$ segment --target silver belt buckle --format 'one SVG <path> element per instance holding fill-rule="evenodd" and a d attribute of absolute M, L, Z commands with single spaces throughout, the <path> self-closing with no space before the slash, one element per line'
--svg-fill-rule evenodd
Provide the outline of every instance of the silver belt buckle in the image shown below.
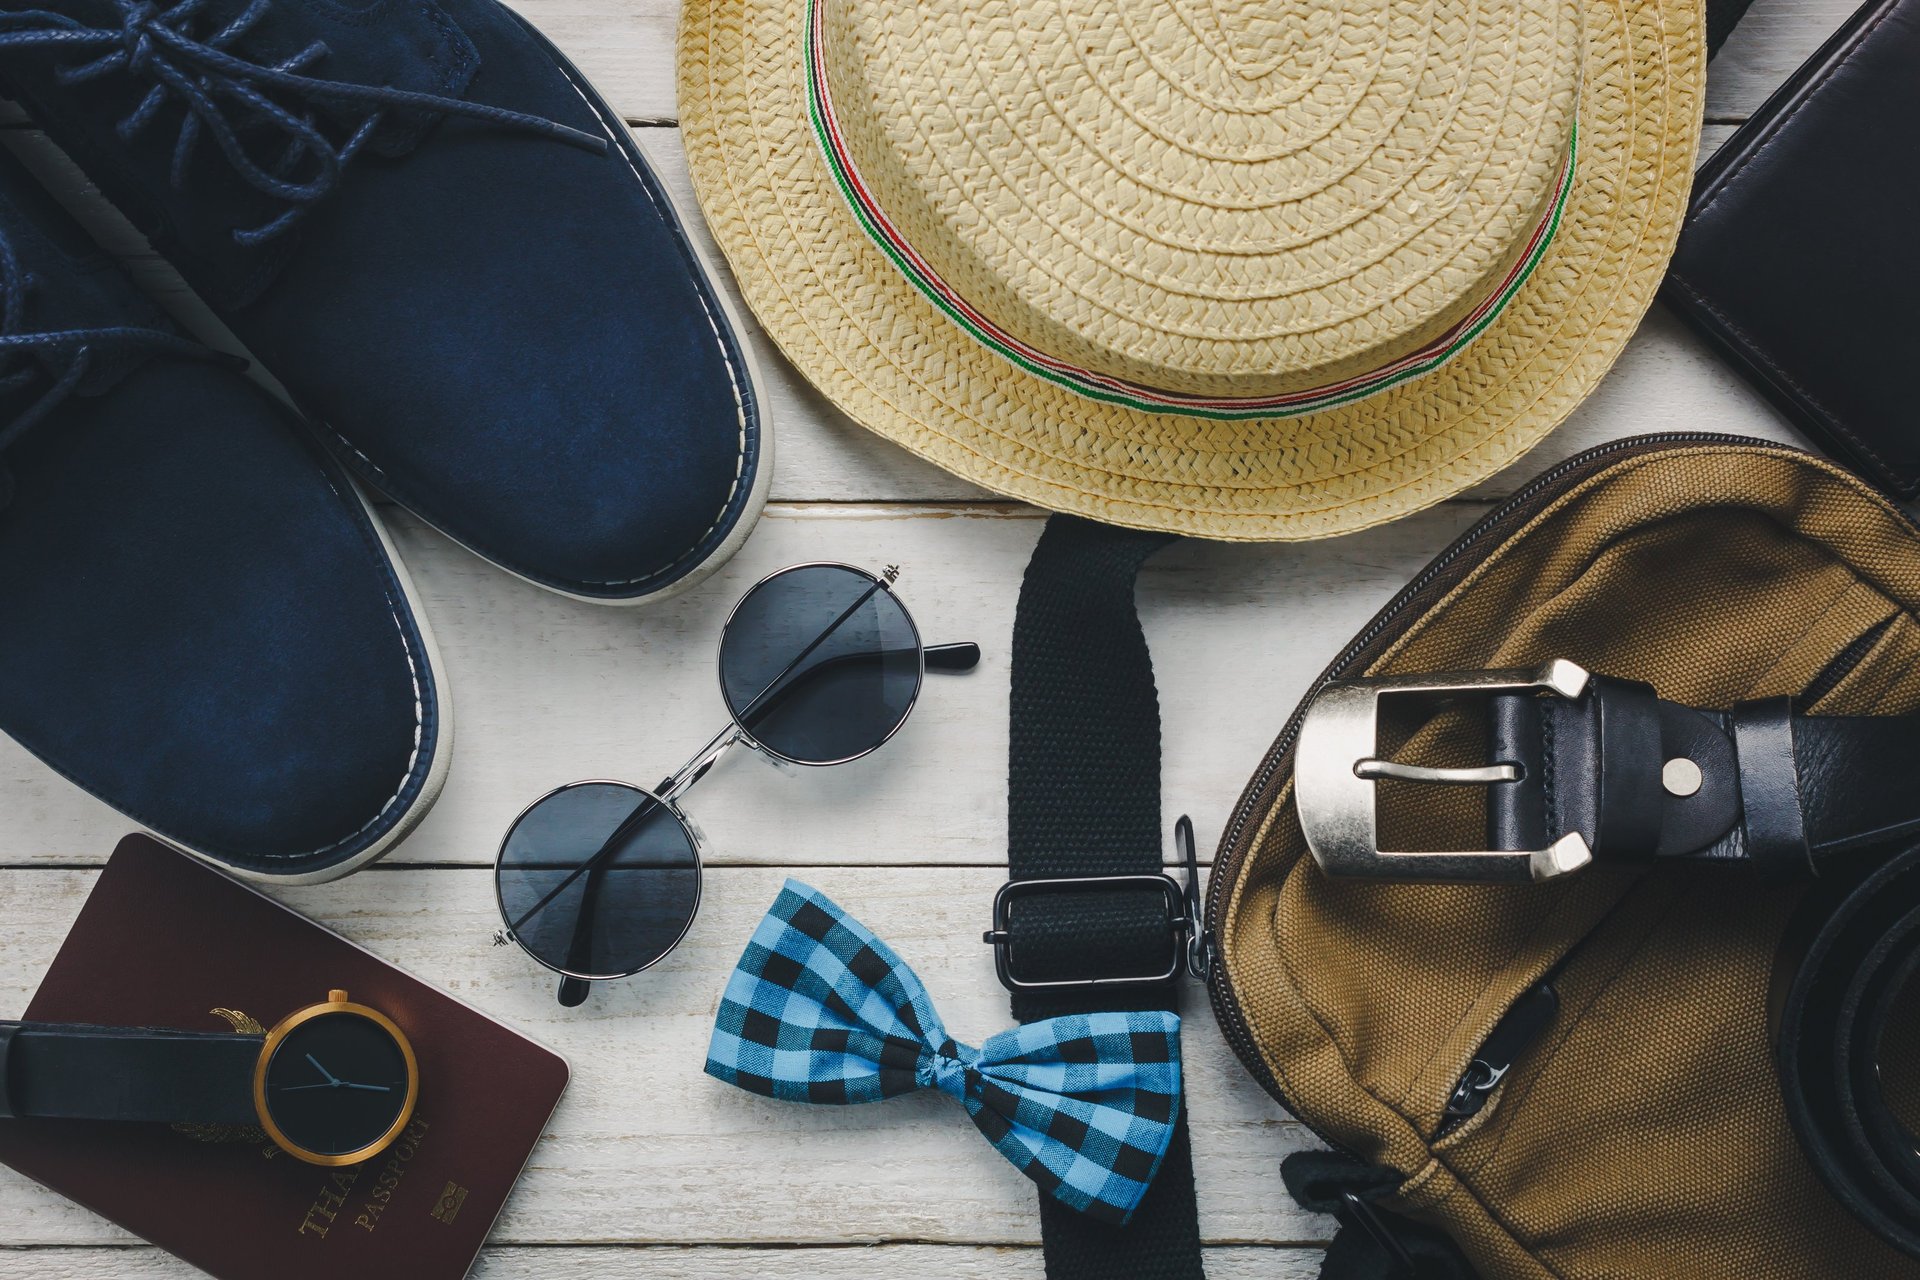
<path fill-rule="evenodd" d="M 1586 690 L 1590 673 L 1570 661 L 1554 658 L 1537 668 L 1369 678 L 1329 683 L 1313 698 L 1304 717 L 1296 744 L 1294 771 L 1296 807 L 1309 849 L 1322 870 L 1333 876 L 1436 882 L 1522 883 L 1548 880 L 1580 869 L 1592 861 L 1592 852 L 1580 832 L 1569 832 L 1544 849 L 1528 851 L 1386 851 L 1379 849 L 1374 781 L 1383 778 L 1442 785 L 1487 785 L 1519 779 L 1521 767 L 1509 761 L 1471 768 L 1430 768 L 1377 758 L 1379 701 L 1382 697 L 1480 695 L 1527 692 L 1578 700 Z"/>

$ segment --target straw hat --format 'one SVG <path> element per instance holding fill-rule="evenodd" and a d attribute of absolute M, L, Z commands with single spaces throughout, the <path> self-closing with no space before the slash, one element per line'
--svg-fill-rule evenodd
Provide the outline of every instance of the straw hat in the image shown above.
<path fill-rule="evenodd" d="M 1444 499 L 1511 462 L 1566 416 L 1612 364 L 1654 295 L 1685 209 L 1701 118 L 1704 57 L 1701 0 L 686 0 L 680 37 L 679 106 L 694 182 L 711 227 L 757 317 L 794 365 L 855 420 L 964 478 L 1001 494 L 1108 522 L 1222 539 L 1295 540 L 1361 529 Z"/>

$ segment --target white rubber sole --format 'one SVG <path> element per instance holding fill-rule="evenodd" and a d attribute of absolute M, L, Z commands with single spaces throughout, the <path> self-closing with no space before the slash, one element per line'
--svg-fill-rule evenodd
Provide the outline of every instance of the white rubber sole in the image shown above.
<path fill-rule="evenodd" d="M 383 857 L 415 829 L 441 795 L 451 765 L 454 717 L 449 681 L 437 647 L 428 614 L 382 519 L 352 475 L 342 466 L 338 468 L 350 495 L 360 504 L 380 542 L 420 635 L 422 657 L 434 677 L 438 715 L 432 765 L 419 793 L 391 829 L 366 850 L 338 864 L 309 873 L 269 874 L 238 867 L 155 830 L 148 833 L 167 845 L 240 878 L 261 883 L 299 885 L 323 883 L 340 878 Z M 109 248 L 134 244 L 150 247 L 144 237 L 104 199 L 81 195 L 90 189 L 76 165 L 46 139 L 24 133 L 8 139 L 9 148 L 98 243 Z M 246 350 L 207 307 L 183 287 L 152 299 L 198 338 L 224 351 Z M 290 410 L 296 420 L 303 417 L 284 388 L 253 360 L 247 376 Z M 296 421 L 287 429 L 305 431 Z"/>
<path fill-rule="evenodd" d="M 728 562 L 745 543 L 760 519 L 770 490 L 776 456 L 773 417 L 764 394 L 765 382 L 747 327 L 724 287 L 714 261 L 690 230 L 693 224 L 663 184 L 657 184 L 661 197 L 680 224 L 678 229 L 734 336 L 746 367 L 744 371 L 755 396 L 759 431 L 757 468 L 747 502 L 726 538 L 693 569 L 661 590 L 629 598 L 616 598 L 579 594 L 529 577 L 479 551 L 415 511 L 414 515 L 464 550 L 518 580 L 575 602 L 614 607 L 642 607 L 671 600 L 700 584 Z M 631 140 L 645 159 L 646 151 L 637 138 Z M 396 504 L 405 507 L 405 503 L 388 495 Z"/>
<path fill-rule="evenodd" d="M 451 765 L 454 741 L 453 704 L 449 682 L 429 620 L 410 575 L 382 520 L 357 483 L 342 470 L 350 495 L 360 503 L 383 548 L 419 634 L 422 660 L 433 677 L 437 714 L 430 769 L 419 792 L 391 828 L 366 849 L 348 859 L 311 872 L 286 874 L 268 873 L 234 865 L 214 855 L 206 854 L 160 832 L 149 833 L 164 843 L 236 877 L 256 883 L 282 885 L 313 885 L 340 879 L 382 858 L 414 831 L 441 796 Z M 424 739 L 419 750 L 428 749 Z"/>

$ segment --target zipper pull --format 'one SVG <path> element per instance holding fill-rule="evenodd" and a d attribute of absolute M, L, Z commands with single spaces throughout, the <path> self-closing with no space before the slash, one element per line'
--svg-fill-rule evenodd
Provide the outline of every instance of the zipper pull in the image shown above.
<path fill-rule="evenodd" d="M 1488 1099 L 1519 1056 L 1553 1020 L 1559 1009 L 1559 995 L 1549 980 L 1542 980 L 1521 995 L 1495 1026 L 1455 1086 L 1443 1110 L 1443 1120 L 1434 1138 L 1444 1137 L 1484 1108 Z"/>

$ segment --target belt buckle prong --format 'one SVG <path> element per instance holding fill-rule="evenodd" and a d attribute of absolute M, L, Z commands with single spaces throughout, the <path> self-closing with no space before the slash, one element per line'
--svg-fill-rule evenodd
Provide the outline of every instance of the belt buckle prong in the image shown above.
<path fill-rule="evenodd" d="M 1374 784 L 1381 779 L 1450 786 L 1498 784 L 1520 780 L 1521 766 L 1504 760 L 1462 769 L 1401 764 L 1378 756 L 1379 701 L 1384 697 L 1443 697 L 1527 693 L 1576 701 L 1586 693 L 1590 673 L 1570 660 L 1552 659 L 1533 669 L 1505 669 L 1429 675 L 1373 677 L 1328 683 L 1311 701 L 1295 745 L 1295 804 L 1310 852 L 1323 870 L 1332 875 L 1400 880 L 1505 883 L 1543 881 L 1580 869 L 1593 860 L 1591 850 L 1582 834 L 1572 830 L 1544 848 L 1532 850 L 1384 851 L 1379 846 Z"/>

